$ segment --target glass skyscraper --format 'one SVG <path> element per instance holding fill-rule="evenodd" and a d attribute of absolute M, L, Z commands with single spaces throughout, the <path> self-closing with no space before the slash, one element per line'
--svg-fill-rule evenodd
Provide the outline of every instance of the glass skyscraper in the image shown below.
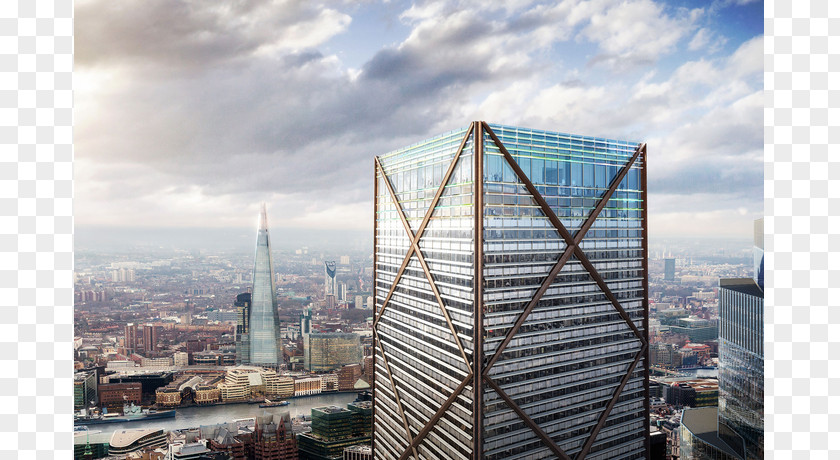
<path fill-rule="evenodd" d="M 470 125 L 376 158 L 375 165 L 375 354 L 373 451 L 376 458 L 392 459 L 525 459 L 554 458 L 625 459 L 646 458 L 648 450 L 648 428 L 646 146 L 642 144 L 474 122 Z"/>
<path fill-rule="evenodd" d="M 756 221 L 755 243 L 756 262 L 754 278 L 720 279 L 720 292 L 719 385 L 718 435 L 740 455 L 747 460 L 764 458 L 763 439 L 764 426 L 763 421 L 764 344 L 763 323 L 764 310 L 763 281 L 763 218 Z"/>
<path fill-rule="evenodd" d="M 248 292 L 237 295 L 234 305 L 237 314 L 236 337 L 236 364 L 247 364 L 250 359 L 250 342 L 249 329 L 250 315 L 251 293 Z"/>
<path fill-rule="evenodd" d="M 277 305 L 270 243 L 265 204 L 261 210 L 257 239 L 253 280 L 253 286 L 251 297 L 249 333 L 250 345 L 249 349 L 250 357 L 249 364 L 276 367 L 282 354 L 280 341 L 281 335 Z"/>

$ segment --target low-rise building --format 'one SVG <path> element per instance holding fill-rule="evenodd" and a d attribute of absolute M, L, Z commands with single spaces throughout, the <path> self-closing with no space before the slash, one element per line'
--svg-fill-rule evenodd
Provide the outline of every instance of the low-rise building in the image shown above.
<path fill-rule="evenodd" d="M 294 379 L 294 396 L 303 396 L 316 394 L 320 394 L 322 390 L 322 380 L 318 377 L 307 377 L 303 378 L 298 378 Z"/>
<path fill-rule="evenodd" d="M 142 387 L 140 383 L 110 383 L 99 385 L 98 389 L 100 406 L 107 408 L 110 412 L 120 411 L 125 404 L 132 403 L 140 405 L 142 397 Z"/>
<path fill-rule="evenodd" d="M 338 376 L 335 374 L 329 373 L 331 374 L 323 374 L 319 376 L 321 380 L 321 392 L 327 392 L 338 391 Z"/>
<path fill-rule="evenodd" d="M 160 407 L 175 407 L 181 404 L 181 392 L 176 388 L 167 387 L 163 387 L 156 390 L 156 404 Z"/>
<path fill-rule="evenodd" d="M 355 446 L 346 447 L 343 452 L 343 460 L 373 460 L 371 445 L 353 445 Z"/>
<path fill-rule="evenodd" d="M 195 403 L 201 405 L 206 404 L 210 404 L 215 403 L 221 401 L 221 391 L 216 387 L 204 384 L 200 384 L 195 387 Z"/>
<path fill-rule="evenodd" d="M 173 365 L 177 367 L 185 367 L 189 365 L 189 357 L 188 353 L 184 352 L 177 352 L 173 354 Z"/>
<path fill-rule="evenodd" d="M 338 391 L 344 391 L 353 390 L 356 382 L 362 375 L 362 367 L 358 364 L 350 364 L 343 367 L 337 371 L 338 379 Z"/>
<path fill-rule="evenodd" d="M 163 429 L 137 429 L 135 430 L 119 430 L 114 432 L 111 437 L 108 451 L 109 455 L 124 455 L 149 447 L 153 448 L 167 446 L 167 441 Z"/>

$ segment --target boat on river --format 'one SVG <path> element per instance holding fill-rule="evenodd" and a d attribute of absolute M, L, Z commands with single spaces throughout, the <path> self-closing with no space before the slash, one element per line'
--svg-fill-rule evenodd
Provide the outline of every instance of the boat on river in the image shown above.
<path fill-rule="evenodd" d="M 264 408 L 277 407 L 289 405 L 289 402 L 284 400 L 285 401 L 273 402 L 269 400 L 267 399 L 266 398 L 265 402 L 259 405 L 260 408 Z"/>
<path fill-rule="evenodd" d="M 124 405 L 123 414 L 113 413 L 109 413 L 93 415 L 76 415 L 74 418 L 74 426 L 80 426 L 110 423 L 121 423 L 157 419 L 170 418 L 174 418 L 176 414 L 176 409 L 159 411 L 152 409 L 142 409 L 132 403 Z"/>

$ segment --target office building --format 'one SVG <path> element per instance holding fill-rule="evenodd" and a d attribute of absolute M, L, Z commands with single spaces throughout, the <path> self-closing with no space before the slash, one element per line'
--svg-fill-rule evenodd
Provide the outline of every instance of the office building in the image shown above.
<path fill-rule="evenodd" d="M 337 371 L 338 381 L 338 391 L 344 391 L 353 390 L 356 383 L 362 376 L 362 367 L 358 364 L 349 364 L 342 367 Z"/>
<path fill-rule="evenodd" d="M 741 460 L 740 456 L 728 445 L 718 437 L 717 426 L 717 407 L 704 407 L 703 408 L 685 409 L 681 416 L 679 434 L 679 460 Z"/>
<path fill-rule="evenodd" d="M 764 306 L 763 291 L 752 278 L 740 279 L 720 279 L 720 313 L 721 317 L 719 347 L 719 381 L 720 388 L 719 411 L 719 436 L 744 458 L 750 460 L 763 458 L 764 420 L 763 402 L 764 398 L 764 341 L 763 326 Z"/>
<path fill-rule="evenodd" d="M 702 342 L 714 340 L 718 337 L 718 325 L 714 323 L 716 322 L 692 316 L 676 319 L 675 324 L 670 327 L 670 332 L 674 334 L 686 335 L 690 342 Z"/>
<path fill-rule="evenodd" d="M 301 460 L 339 460 L 343 458 L 344 449 L 351 446 L 368 443 L 370 439 L 370 430 L 371 402 L 361 402 L 357 403 L 350 403 L 346 409 L 335 406 L 330 406 L 315 408 L 311 410 L 312 424 L 311 432 L 298 435 L 299 454 Z M 365 431 L 365 423 L 369 429 Z"/>
<path fill-rule="evenodd" d="M 253 434 L 254 446 L 254 458 L 258 460 L 295 460 L 299 459 L 296 439 L 292 431 L 292 425 L 290 416 L 288 412 L 272 415 L 266 414 L 256 417 L 254 436 Z"/>
<path fill-rule="evenodd" d="M 142 399 L 142 387 L 140 383 L 109 383 L 105 384 L 100 384 L 98 388 L 99 400 L 100 407 L 106 408 L 111 412 L 122 412 L 124 404 L 132 403 L 140 406 Z"/>
<path fill-rule="evenodd" d="M 379 459 L 434 458 L 463 459 L 588 458 L 634 459 L 648 456 L 648 426 L 646 152 L 644 144 L 517 128 L 477 122 L 375 159 L 374 321 L 375 353 L 373 452 Z"/>
<path fill-rule="evenodd" d="M 345 448 L 343 452 L 343 460 L 371 460 L 373 459 L 371 447 L 368 445 L 356 445 Z"/>
<path fill-rule="evenodd" d="M 763 219 L 758 219 L 755 225 L 754 259 L 756 263 L 753 278 L 721 279 L 719 283 L 719 302 L 720 318 L 719 341 L 719 388 L 718 407 L 687 410 L 683 413 L 680 429 L 680 458 L 701 460 L 716 459 L 758 460 L 764 458 L 763 390 L 764 374 L 763 322 L 764 308 L 763 283 Z"/>
<path fill-rule="evenodd" d="M 362 350 L 360 336 L 354 333 L 314 333 L 305 336 L 304 355 L 304 368 L 312 372 L 330 372 L 348 364 L 359 364 L 362 360 Z"/>
<path fill-rule="evenodd" d="M 675 258 L 667 258 L 663 260 L 665 264 L 664 267 L 664 279 L 667 281 L 675 281 Z"/>
<path fill-rule="evenodd" d="M 250 343 L 248 364 L 276 367 L 282 360 L 282 354 L 280 325 L 277 307 L 275 287 L 266 209 L 264 203 L 261 210 L 256 250 L 248 332 Z"/>
<path fill-rule="evenodd" d="M 98 398 L 98 394 L 97 389 L 98 385 L 97 378 L 97 372 L 93 370 L 81 370 L 74 373 L 74 410 L 81 410 L 97 404 Z"/>

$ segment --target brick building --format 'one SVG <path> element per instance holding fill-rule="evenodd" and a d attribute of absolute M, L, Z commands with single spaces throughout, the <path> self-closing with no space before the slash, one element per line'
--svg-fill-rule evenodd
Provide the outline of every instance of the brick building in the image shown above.
<path fill-rule="evenodd" d="M 110 383 L 99 385 L 99 402 L 101 407 L 105 407 L 110 411 L 120 411 L 124 404 L 133 403 L 138 405 L 141 404 L 142 392 L 142 387 L 140 383 Z"/>

